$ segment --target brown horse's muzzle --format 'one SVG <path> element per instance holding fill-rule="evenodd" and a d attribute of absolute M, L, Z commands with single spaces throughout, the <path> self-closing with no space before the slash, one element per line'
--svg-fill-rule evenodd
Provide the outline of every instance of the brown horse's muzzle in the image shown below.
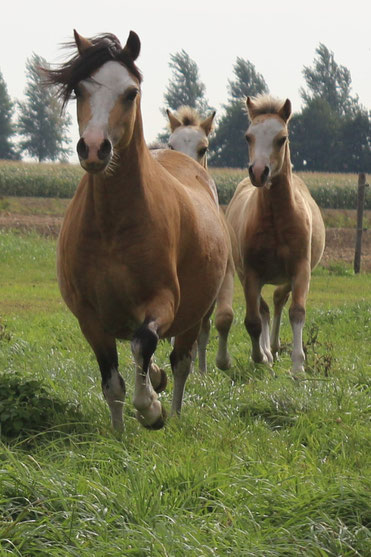
<path fill-rule="evenodd" d="M 102 171 L 106 168 L 110 161 L 112 153 L 112 145 L 109 139 L 105 139 L 98 145 L 95 143 L 88 144 L 82 136 L 77 144 L 77 151 L 81 165 L 88 173 L 98 173 Z"/>

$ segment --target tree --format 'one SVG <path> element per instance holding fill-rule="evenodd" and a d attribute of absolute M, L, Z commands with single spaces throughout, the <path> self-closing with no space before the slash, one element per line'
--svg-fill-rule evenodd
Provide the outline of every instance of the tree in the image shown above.
<path fill-rule="evenodd" d="M 329 105 L 339 116 L 343 116 L 357 110 L 358 104 L 358 97 L 351 97 L 351 76 L 350 72 L 346 67 L 338 65 L 335 60 L 334 55 L 324 44 L 320 43 L 316 50 L 317 58 L 314 59 L 313 67 L 308 67 L 304 66 L 303 73 L 307 85 L 308 91 L 302 88 L 300 92 L 305 104 L 309 105 L 313 99 L 322 99 L 327 101 Z"/>
<path fill-rule="evenodd" d="M 197 110 L 202 117 L 206 117 L 212 109 L 209 105 L 205 97 L 206 86 L 201 82 L 197 65 L 183 49 L 180 52 L 170 55 L 170 59 L 169 66 L 172 70 L 173 74 L 170 80 L 164 95 L 165 107 L 161 109 L 162 114 L 166 117 L 166 109 L 177 110 L 180 106 L 185 105 L 189 106 Z M 167 143 L 169 136 L 169 131 L 167 127 L 164 131 L 158 134 L 157 139 L 160 143 Z"/>
<path fill-rule="evenodd" d="M 304 169 L 315 171 L 354 172 L 368 172 L 371 167 L 371 148 L 370 115 L 368 111 L 360 105 L 358 97 L 351 94 L 351 75 L 348 69 L 337 64 L 333 53 L 329 51 L 325 45 L 321 44 L 316 50 L 317 56 L 312 67 L 304 67 L 303 72 L 307 87 L 300 90 L 304 103 L 301 114 L 294 115 L 291 121 L 291 153 L 294 166 L 297 170 Z"/>
<path fill-rule="evenodd" d="M 13 144 L 11 143 L 11 139 L 15 132 L 14 126 L 12 122 L 12 118 L 14 110 L 14 105 L 8 94 L 7 87 L 2 75 L 0 71 L 0 159 L 17 159 L 19 156 L 16 151 Z"/>
<path fill-rule="evenodd" d="M 39 68 L 47 67 L 47 61 L 34 53 L 26 64 L 28 82 L 25 91 L 26 101 L 18 102 L 19 116 L 17 129 L 20 136 L 25 138 L 19 142 L 21 150 L 38 159 L 38 161 L 64 159 L 68 156 L 71 151 L 67 146 L 70 141 L 67 134 L 71 121 L 70 117 L 63 116 L 61 112 L 61 105 L 52 88 L 44 88 L 42 81 L 42 74 Z"/>
<path fill-rule="evenodd" d="M 244 136 L 248 126 L 248 120 L 245 108 L 246 97 L 260 94 L 268 92 L 268 87 L 262 75 L 256 72 L 255 66 L 247 60 L 238 57 L 233 68 L 235 76 L 235 80 L 228 80 L 228 84 L 229 96 L 228 103 L 223 106 L 224 113 L 220 119 L 216 132 L 210 143 L 210 165 L 216 166 L 245 167 L 248 161 L 248 151 Z"/>

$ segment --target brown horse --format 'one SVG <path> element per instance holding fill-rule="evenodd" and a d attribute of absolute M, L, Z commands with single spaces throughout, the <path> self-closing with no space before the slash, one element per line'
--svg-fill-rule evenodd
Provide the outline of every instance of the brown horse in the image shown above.
<path fill-rule="evenodd" d="M 138 418 L 147 428 L 158 429 L 164 425 L 165 414 L 155 390 L 160 391 L 164 385 L 164 377 L 151 361 L 159 339 L 174 336 L 175 342 L 170 358 L 174 379 L 172 413 L 180 413 L 185 383 L 190 370 L 191 350 L 200 328 L 200 323 L 214 301 L 225 273 L 227 258 L 227 246 L 210 186 L 210 177 L 197 163 L 180 153 L 162 149 L 152 156 L 144 141 L 140 103 L 141 74 L 135 64 L 140 50 L 140 40 L 132 31 L 123 49 L 115 35 L 107 34 L 87 40 L 75 32 L 76 55 L 58 69 L 46 71 L 48 83 L 59 86 L 59 93 L 66 104 L 73 92 L 77 98 L 77 113 L 80 135 L 77 150 L 81 165 L 86 171 L 67 210 L 58 243 L 58 279 L 63 298 L 78 320 L 82 331 L 95 353 L 101 372 L 103 393 L 110 408 L 113 427 L 121 430 L 125 384 L 118 370 L 116 339 L 130 340 L 136 368 L 134 402 Z"/>
<path fill-rule="evenodd" d="M 208 137 L 213 128 L 213 122 L 216 112 L 214 111 L 203 120 L 194 108 L 183 105 L 174 113 L 167 109 L 171 133 L 168 144 L 171 149 L 183 152 L 198 162 L 207 170 L 207 154 L 209 143 Z M 217 367 L 224 370 L 229 368 L 231 364 L 231 359 L 227 349 L 227 342 L 229 331 L 233 321 L 233 313 L 232 304 L 234 284 L 234 265 L 230 240 L 230 235 L 223 211 L 220 208 L 220 215 L 228 241 L 229 253 L 226 274 L 216 300 L 215 325 L 219 335 L 218 351 L 216 358 Z M 206 360 L 206 350 L 210 333 L 210 320 L 207 314 L 203 320 L 198 340 L 198 354 L 199 368 L 201 372 L 206 372 L 207 365 Z M 217 190 L 214 184 L 216 198 L 217 200 Z"/>
<path fill-rule="evenodd" d="M 237 271 L 244 290 L 246 305 L 245 325 L 252 342 L 252 358 L 254 362 L 272 362 L 279 349 L 279 330 L 282 311 L 291 291 L 292 299 L 289 314 L 293 335 L 292 372 L 300 374 L 304 369 L 304 354 L 302 344 L 302 334 L 305 318 L 306 299 L 309 289 L 311 271 L 320 261 L 324 249 L 325 230 L 320 211 L 302 180 L 292 173 L 288 136 L 288 124 L 291 114 L 291 102 L 287 99 L 284 103 L 269 96 L 261 96 L 254 99 L 247 97 L 247 108 L 251 123 L 246 134 L 250 155 L 249 176 L 239 184 L 226 212 L 227 221 L 235 233 L 236 241 L 234 256 Z M 261 294 L 262 286 L 267 283 L 278 285 L 274 293 L 274 316 L 272 332 L 269 337 L 269 309 Z"/>

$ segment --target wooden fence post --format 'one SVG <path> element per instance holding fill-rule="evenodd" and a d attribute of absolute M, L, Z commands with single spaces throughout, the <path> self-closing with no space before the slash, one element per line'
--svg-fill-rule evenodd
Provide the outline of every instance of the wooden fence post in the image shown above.
<path fill-rule="evenodd" d="M 366 182 L 366 177 L 365 173 L 359 173 L 358 178 L 358 184 L 357 207 L 357 219 L 356 238 L 356 242 L 354 260 L 354 273 L 360 273 L 361 259 L 362 240 L 363 226 L 363 212 L 364 208 L 365 188 L 369 185 Z"/>

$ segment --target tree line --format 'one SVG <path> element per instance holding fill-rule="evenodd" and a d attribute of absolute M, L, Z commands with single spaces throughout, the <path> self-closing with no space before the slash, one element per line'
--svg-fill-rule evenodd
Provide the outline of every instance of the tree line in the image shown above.
<path fill-rule="evenodd" d="M 291 131 L 290 135 L 291 157 L 296 170 L 344 172 L 371 172 L 371 150 L 370 111 L 360 104 L 358 96 L 352 94 L 351 71 L 335 62 L 334 54 L 323 44 L 318 44 L 312 66 L 302 68 L 305 86 L 299 90 L 303 103 L 301 111 L 294 114 L 290 124 Z M 61 105 L 52 90 L 43 87 L 39 67 L 47 67 L 47 61 L 34 53 L 26 65 L 26 79 L 25 100 L 12 102 L 8 94 L 6 85 L 0 71 L 0 159 L 19 159 L 27 155 L 38 160 L 67 160 L 70 153 L 68 130 L 71 122 L 69 116 L 62 114 Z M 227 81 L 227 100 L 218 114 L 216 128 L 211 140 L 208 160 L 211 166 L 245 168 L 248 162 L 248 152 L 244 137 L 248 124 L 245 108 L 246 97 L 270 92 L 264 78 L 249 60 L 237 56 L 233 69 L 233 77 Z M 172 74 L 164 95 L 164 105 L 160 110 L 165 116 L 167 107 L 175 111 L 182 105 L 188 105 L 198 110 L 204 118 L 213 110 L 206 97 L 206 88 L 200 77 L 198 65 L 182 50 L 170 55 L 169 66 Z M 158 141 L 166 143 L 170 132 L 166 129 L 158 134 Z M 15 124 L 14 117 L 16 109 L 18 116 Z M 18 142 L 13 141 L 18 136 Z"/>
<path fill-rule="evenodd" d="M 360 104 L 358 96 L 351 93 L 351 75 L 349 70 L 335 61 L 334 53 L 320 42 L 312 66 L 303 68 L 305 87 L 300 89 L 303 106 L 301 112 L 295 113 L 290 122 L 290 137 L 291 159 L 296 170 L 340 172 L 371 172 L 371 146 L 370 111 Z M 219 115 L 215 131 L 210 143 L 208 162 L 210 166 L 223 167 L 246 167 L 248 160 L 248 152 L 244 137 L 248 124 L 245 107 L 245 100 L 247 96 L 269 93 L 269 88 L 264 78 L 249 60 L 238 57 L 233 68 L 233 78 L 227 81 L 228 98 Z M 200 78 L 197 65 L 183 50 L 172 55 L 169 66 L 174 71 L 164 96 L 165 107 L 175 110 L 183 103 L 198 109 L 204 117 L 213 109 L 208 104 L 205 94 L 206 89 Z M 158 140 L 164 142 L 169 135 L 166 131 L 158 135 Z M 185 87 L 188 82 L 191 86 Z"/>

